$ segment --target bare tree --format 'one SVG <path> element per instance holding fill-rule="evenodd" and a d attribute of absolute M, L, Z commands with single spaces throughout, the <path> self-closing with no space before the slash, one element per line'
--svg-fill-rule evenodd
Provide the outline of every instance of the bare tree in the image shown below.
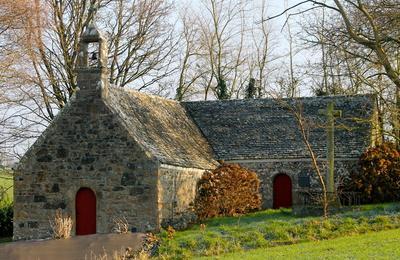
<path fill-rule="evenodd" d="M 298 85 L 298 81 L 295 77 L 294 72 L 294 56 L 295 56 L 293 44 L 294 41 L 290 23 L 289 18 L 287 13 L 286 15 L 286 23 L 287 33 L 289 48 L 289 54 L 288 52 L 289 60 L 289 83 L 287 89 L 287 96 L 292 98 L 297 96 L 298 94 L 298 89 L 297 91 Z M 285 6 L 287 7 L 288 3 L 287 0 L 285 0 Z"/>
<path fill-rule="evenodd" d="M 174 37 L 175 34 L 174 25 L 169 19 L 170 12 L 172 11 L 172 6 L 168 1 L 162 0 L 118 0 L 112 2 L 100 11 L 101 20 L 108 34 L 110 55 L 110 83 L 123 87 L 134 84 L 136 89 L 142 90 L 156 83 L 172 74 L 177 69 L 174 63 L 174 56 L 178 39 Z M 110 19 L 110 17 L 115 17 L 115 19 Z"/>
<path fill-rule="evenodd" d="M 203 1 L 202 5 L 206 10 L 198 16 L 200 32 L 200 42 L 203 53 L 201 66 L 212 72 L 204 77 L 204 99 L 207 99 L 211 89 L 217 99 L 229 99 L 236 91 L 240 84 L 245 83 L 241 80 L 240 73 L 245 61 L 243 49 L 244 45 L 245 24 L 244 23 L 245 15 L 244 2 L 240 1 L 226 0 L 212 0 L 208 1 Z"/>
<path fill-rule="evenodd" d="M 195 20 L 186 11 L 182 16 L 181 20 L 182 24 L 181 39 L 182 37 L 181 48 L 182 52 L 181 53 L 179 68 L 179 76 L 178 85 L 176 89 L 176 100 L 181 101 L 185 98 L 194 94 L 199 91 L 196 88 L 196 82 L 202 77 L 211 72 L 203 68 L 202 70 L 198 69 L 198 65 L 197 60 L 201 58 L 202 55 L 200 45 L 198 44 L 199 40 L 199 29 Z"/>
<path fill-rule="evenodd" d="M 268 80 L 267 73 L 269 63 L 278 58 L 272 56 L 272 49 L 273 45 L 270 38 L 271 32 L 269 23 L 267 22 L 266 15 L 267 9 L 265 1 L 262 1 L 260 9 L 256 10 L 260 15 L 254 19 L 254 24 L 256 25 L 251 31 L 252 46 L 255 46 L 252 48 L 250 48 L 249 61 L 249 73 L 250 77 L 249 84 L 250 86 L 252 77 L 255 81 L 256 97 L 261 98 L 265 94 L 267 87 Z"/>
<path fill-rule="evenodd" d="M 400 8 L 397 1 L 393 0 L 370 0 L 366 1 L 354 0 L 334 0 L 332 5 L 322 1 L 306 0 L 288 8 L 282 13 L 268 19 L 271 19 L 289 12 L 292 15 L 308 12 L 313 9 L 319 9 L 324 8 L 338 15 L 333 27 L 326 31 L 340 37 L 342 50 L 349 58 L 361 60 L 364 63 L 370 64 L 370 68 L 377 68 L 368 72 L 373 72 L 364 78 L 368 79 L 378 77 L 382 75 L 386 77 L 391 83 L 393 91 L 387 91 L 392 93 L 392 99 L 386 99 L 386 103 L 392 103 L 391 116 L 391 121 L 393 132 L 393 137 L 399 141 L 400 128 L 399 123 L 400 93 L 399 49 L 400 43 L 399 38 L 400 34 L 398 29 Z M 300 10 L 296 9 L 297 7 L 311 3 L 312 6 Z"/>
<path fill-rule="evenodd" d="M 310 127 L 308 122 L 303 116 L 302 108 L 302 104 L 297 104 L 297 107 L 289 107 L 290 112 L 291 111 L 297 122 L 302 139 L 306 147 L 308 152 L 311 159 L 311 163 L 322 190 L 322 199 L 321 203 L 323 208 L 323 215 L 325 218 L 328 217 L 329 200 L 328 199 L 328 192 L 325 178 L 318 163 L 318 160 L 311 143 L 309 140 L 308 132 Z"/>
<path fill-rule="evenodd" d="M 203 91 L 204 99 L 208 99 L 211 94 L 214 98 L 221 99 L 240 98 L 245 96 L 246 87 L 252 84 L 253 78 L 257 97 L 261 97 L 267 85 L 267 66 L 273 59 L 271 55 L 270 32 L 269 23 L 265 21 L 267 9 L 266 3 L 262 2 L 260 6 L 255 5 L 251 6 L 245 1 L 225 0 L 203 1 L 197 8 L 188 9 L 185 5 L 185 11 L 198 14 L 191 19 L 184 17 L 182 38 L 187 44 L 180 49 L 186 50 L 181 60 L 181 72 L 179 85 L 178 92 L 188 88 L 181 83 L 189 84 L 191 90 L 196 92 Z"/>
<path fill-rule="evenodd" d="M 32 126 L 32 117 L 28 121 L 26 116 L 35 104 L 27 102 L 27 96 L 34 96 L 35 93 L 27 93 L 25 88 L 21 88 L 27 81 L 26 77 L 21 77 L 23 71 L 30 67 L 29 58 L 29 47 L 32 43 L 29 36 L 34 29 L 31 23 L 31 19 L 35 14 L 34 1 L 17 1 L 2 0 L 0 3 L 0 92 L 0 109 L 1 113 L 0 120 L 0 153 L 4 156 L 9 157 L 9 153 L 13 151 L 16 145 L 25 139 L 35 135 L 35 130 Z"/>

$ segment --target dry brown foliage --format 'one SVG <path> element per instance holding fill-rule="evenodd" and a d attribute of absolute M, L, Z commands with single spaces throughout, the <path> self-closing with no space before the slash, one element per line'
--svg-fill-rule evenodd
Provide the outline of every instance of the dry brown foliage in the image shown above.
<path fill-rule="evenodd" d="M 247 213 L 261 208 L 261 196 L 259 192 L 259 188 L 260 182 L 255 172 L 246 169 L 237 164 L 226 164 L 224 163 L 211 172 L 209 171 L 205 172 L 198 184 L 195 202 L 195 209 L 196 213 L 200 219 L 204 219 L 219 216 L 233 216 Z"/>
<path fill-rule="evenodd" d="M 175 230 L 172 226 L 168 226 L 167 231 L 167 235 L 168 239 L 173 239 L 174 236 L 176 231 Z"/>
<path fill-rule="evenodd" d="M 114 226 L 112 230 L 114 233 L 123 234 L 127 234 L 129 231 L 129 224 L 126 219 L 125 217 L 115 217 L 113 218 L 114 224 Z"/>
<path fill-rule="evenodd" d="M 128 247 L 124 249 L 126 250 L 121 249 L 120 251 L 115 251 L 110 255 L 105 252 L 99 255 L 94 254 L 92 251 L 89 259 L 92 260 L 145 260 L 150 259 L 149 255 L 145 252 L 143 250 L 139 252 L 135 252 L 129 247 Z"/>
<path fill-rule="evenodd" d="M 156 250 L 160 242 L 157 236 L 151 233 L 147 233 L 142 247 L 140 250 L 136 251 L 134 250 L 130 247 L 125 248 L 125 250 L 115 251 L 113 252 L 112 256 L 107 255 L 107 253 L 104 253 L 100 255 L 96 255 L 92 254 L 91 259 L 96 260 L 106 260 L 110 259 L 115 260 L 146 260 L 151 258 L 155 254 L 155 250 Z"/>
<path fill-rule="evenodd" d="M 150 258 L 148 254 L 143 250 L 138 251 L 140 252 L 133 252 L 135 251 L 131 248 L 129 247 L 124 250 L 126 251 L 122 253 L 114 252 L 112 259 L 115 260 L 146 260 Z"/>
<path fill-rule="evenodd" d="M 201 232 L 204 232 L 206 230 L 206 226 L 203 222 L 201 225 L 200 223 L 200 228 Z"/>
<path fill-rule="evenodd" d="M 370 148 L 361 155 L 359 161 L 359 169 L 352 172 L 351 176 L 351 180 L 349 189 L 361 192 L 364 201 L 371 203 L 396 201 L 400 200 L 400 152 L 394 143 L 387 142 L 378 146 Z"/>
<path fill-rule="evenodd" d="M 53 238 L 58 239 L 65 239 L 70 237 L 73 223 L 71 217 L 62 213 L 61 209 L 57 209 L 53 220 L 50 220 L 50 225 L 53 232 Z"/>

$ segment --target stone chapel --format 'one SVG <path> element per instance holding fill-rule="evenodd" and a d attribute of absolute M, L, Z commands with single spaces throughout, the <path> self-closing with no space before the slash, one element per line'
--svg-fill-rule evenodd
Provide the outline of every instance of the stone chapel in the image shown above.
<path fill-rule="evenodd" d="M 313 97 L 289 99 L 257 99 L 213 101 L 180 102 L 112 86 L 108 83 L 107 60 L 107 45 L 104 36 L 91 24 L 81 37 L 77 74 L 77 82 L 79 89 L 35 143 L 25 154 L 15 172 L 14 181 L 14 240 L 51 237 L 49 220 L 57 209 L 61 209 L 74 219 L 73 234 L 80 235 L 112 232 L 114 217 L 125 217 L 132 231 L 157 231 L 163 225 L 185 218 L 194 199 L 197 181 L 205 170 L 214 169 L 220 162 L 237 163 L 256 172 L 261 180 L 261 190 L 264 208 L 290 206 L 296 203 L 298 190 L 317 185 L 310 158 L 301 136 L 297 122 L 290 108 L 299 109 L 307 123 L 307 135 L 321 165 L 326 164 L 326 132 L 323 126 L 326 119 L 317 112 L 331 102 L 344 113 L 336 120 L 335 139 L 336 176 L 345 176 L 357 162 L 359 155 L 374 142 L 374 128 L 372 122 L 374 116 L 375 98 L 371 95 Z M 95 48 L 96 60 L 90 57 Z"/>

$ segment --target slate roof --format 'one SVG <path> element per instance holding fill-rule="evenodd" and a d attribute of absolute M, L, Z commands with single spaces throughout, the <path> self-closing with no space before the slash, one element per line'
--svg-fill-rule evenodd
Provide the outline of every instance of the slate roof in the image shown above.
<path fill-rule="evenodd" d="M 318 114 L 318 109 L 326 109 L 328 103 L 334 101 L 336 109 L 340 109 L 343 113 L 342 118 L 336 120 L 335 139 L 335 157 L 340 158 L 356 158 L 370 145 L 371 131 L 370 120 L 372 116 L 374 104 L 374 95 L 358 95 L 356 96 L 341 96 L 313 97 L 275 100 L 271 99 L 185 102 L 183 104 L 214 150 L 217 159 L 230 160 L 257 159 L 276 159 L 307 158 L 309 155 L 300 134 L 298 124 L 290 107 L 296 111 L 302 111 L 302 115 L 307 120 L 309 139 L 318 157 L 326 157 L 326 132 L 324 127 L 327 118 Z"/>
<path fill-rule="evenodd" d="M 175 101 L 116 87 L 109 87 L 109 94 L 105 101 L 108 105 L 121 119 L 132 136 L 139 145 L 162 163 L 179 166 L 206 169 L 214 168 L 217 163 L 214 159 L 213 153 L 211 148 L 199 130 L 180 103 Z"/>

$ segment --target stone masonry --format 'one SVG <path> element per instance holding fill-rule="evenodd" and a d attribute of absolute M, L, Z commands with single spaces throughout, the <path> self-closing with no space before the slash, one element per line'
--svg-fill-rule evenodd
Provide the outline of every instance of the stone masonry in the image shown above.
<path fill-rule="evenodd" d="M 316 174 L 312 166 L 311 160 L 307 159 L 289 160 L 282 159 L 280 160 L 271 160 L 237 161 L 227 161 L 233 163 L 238 163 L 244 167 L 252 170 L 256 172 L 260 180 L 260 191 L 262 195 L 262 208 L 273 208 L 273 182 L 276 175 L 284 173 L 291 178 L 293 187 L 293 205 L 300 205 L 302 200 L 298 196 L 298 191 L 304 191 L 308 189 L 320 189 L 320 184 Z M 339 160 L 335 162 L 335 176 L 338 183 L 343 181 L 349 175 L 351 171 L 356 165 L 358 161 L 357 159 L 351 159 L 349 160 Z M 326 171 L 326 161 L 320 159 L 319 166 L 323 173 Z M 309 182 L 304 184 L 301 183 L 300 178 L 305 178 Z"/>

